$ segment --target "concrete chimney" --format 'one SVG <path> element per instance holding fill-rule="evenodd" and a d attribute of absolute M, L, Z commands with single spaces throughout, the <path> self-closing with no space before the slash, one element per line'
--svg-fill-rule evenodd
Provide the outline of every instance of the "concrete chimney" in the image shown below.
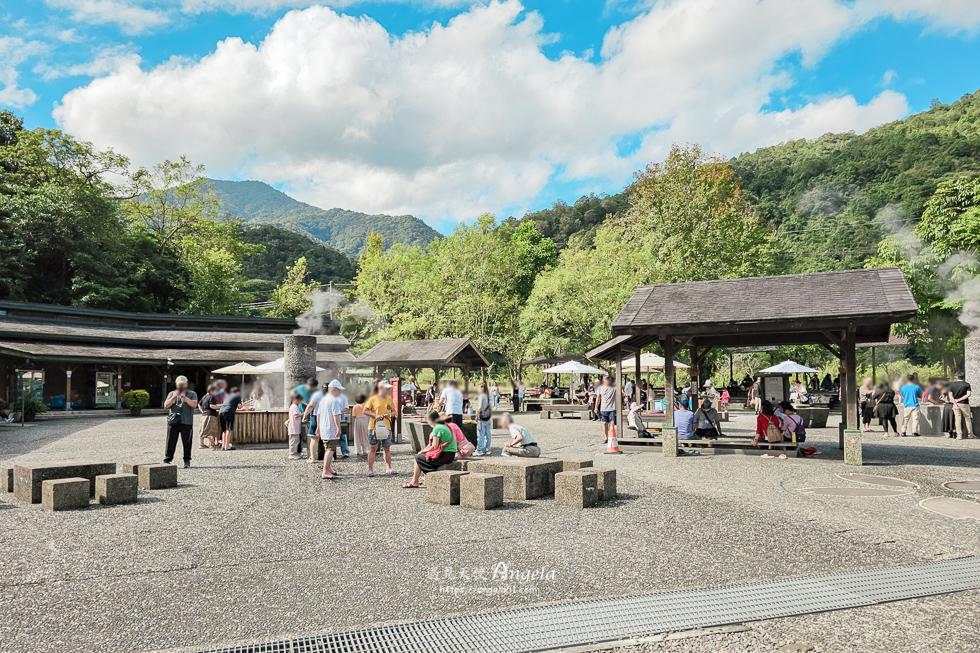
<path fill-rule="evenodd" d="M 315 336 L 303 335 L 285 335 L 284 340 L 284 353 L 285 385 L 284 389 L 285 405 L 290 406 L 290 397 L 292 390 L 299 385 L 304 385 L 309 378 L 316 376 L 317 341 Z"/>

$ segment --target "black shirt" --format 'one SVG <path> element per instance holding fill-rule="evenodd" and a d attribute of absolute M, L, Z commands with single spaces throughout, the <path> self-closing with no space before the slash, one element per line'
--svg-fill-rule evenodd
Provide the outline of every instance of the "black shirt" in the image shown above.
<path fill-rule="evenodd" d="M 200 409 L 203 416 L 216 416 L 217 414 L 216 406 L 219 405 L 214 402 L 213 397 L 209 394 L 205 394 L 199 404 Z"/>
<path fill-rule="evenodd" d="M 228 397 L 221 407 L 219 411 L 222 414 L 230 413 L 234 414 L 242 401 L 242 398 L 240 394 L 235 394 Z"/>
<path fill-rule="evenodd" d="M 964 398 L 967 392 L 971 391 L 971 385 L 964 381 L 955 381 L 948 386 L 948 393 L 952 395 L 953 398 L 958 400 Z"/>

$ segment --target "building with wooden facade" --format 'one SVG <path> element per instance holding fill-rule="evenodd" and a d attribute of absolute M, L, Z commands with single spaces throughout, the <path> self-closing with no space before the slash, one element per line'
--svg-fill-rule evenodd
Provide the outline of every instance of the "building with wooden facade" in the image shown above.
<path fill-rule="evenodd" d="M 293 319 L 136 313 L 6 301 L 0 301 L 0 399 L 9 405 L 17 400 L 23 387 L 54 410 L 64 409 L 69 394 L 71 409 L 120 407 L 125 391 L 142 388 L 150 393 L 150 407 L 160 407 L 173 378 L 179 375 L 187 376 L 193 389 L 200 391 L 207 385 L 213 369 L 242 361 L 257 365 L 283 357 L 283 337 L 293 332 L 297 325 Z M 318 335 L 317 364 L 333 374 L 355 362 L 347 340 L 339 334 L 339 324 L 326 319 Z"/>

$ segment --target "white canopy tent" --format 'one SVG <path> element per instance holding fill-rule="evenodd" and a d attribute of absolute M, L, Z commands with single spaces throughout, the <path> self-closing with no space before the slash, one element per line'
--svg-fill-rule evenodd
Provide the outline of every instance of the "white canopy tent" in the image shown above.
<path fill-rule="evenodd" d="M 792 361 L 787 360 L 773 366 L 761 370 L 760 373 L 771 374 L 782 374 L 805 373 L 816 373 L 820 371 L 797 363 Z"/>
<path fill-rule="evenodd" d="M 242 362 L 221 368 L 212 371 L 213 374 L 225 374 L 229 375 L 234 374 L 240 374 L 242 377 L 242 381 L 241 385 L 244 386 L 244 377 L 246 374 L 255 375 L 269 374 L 270 372 L 242 361 Z"/>
<path fill-rule="evenodd" d="M 257 373 L 285 373 L 285 358 L 280 358 L 255 367 L 256 370 L 263 370 Z M 326 369 L 318 366 L 316 368 L 317 373 Z"/>
<path fill-rule="evenodd" d="M 545 369 L 542 373 L 555 374 L 570 374 L 569 393 L 567 398 L 569 402 L 573 402 L 574 396 L 575 380 L 574 375 L 589 374 L 605 374 L 603 370 L 575 361 L 569 361 L 565 363 Z"/>

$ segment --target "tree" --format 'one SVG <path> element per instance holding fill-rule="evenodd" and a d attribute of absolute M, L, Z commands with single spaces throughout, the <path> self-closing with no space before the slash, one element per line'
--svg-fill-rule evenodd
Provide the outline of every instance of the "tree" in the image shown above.
<path fill-rule="evenodd" d="M 652 164 L 636 175 L 636 180 L 629 190 L 629 208 L 623 216 L 609 220 L 597 230 L 592 248 L 576 238 L 561 255 L 558 266 L 540 275 L 520 320 L 525 339 L 532 344 L 532 352 L 547 354 L 581 352 L 608 339 L 611 321 L 639 285 L 753 276 L 773 272 L 776 252 L 772 230 L 754 211 L 732 170 L 723 159 L 705 156 L 697 145 L 686 148 L 674 146 L 663 164 Z"/>
<path fill-rule="evenodd" d="M 241 261 L 229 250 L 221 248 L 214 248 L 200 253 L 196 266 L 191 268 L 190 293 L 190 300 L 187 307 L 189 313 L 205 315 L 231 315 L 244 313 L 243 306 L 251 297 L 242 291 L 239 284 L 241 277 Z"/>
<path fill-rule="evenodd" d="M 177 162 L 166 160 L 149 170 L 142 168 L 133 175 L 132 192 L 133 199 L 126 206 L 126 213 L 131 221 L 155 237 L 162 253 L 168 247 L 179 249 L 185 239 L 197 236 L 219 217 L 219 203 L 213 189 L 213 184 L 204 178 L 204 165 L 194 165 L 183 155 Z"/>
<path fill-rule="evenodd" d="M 307 282 L 307 262 L 304 257 L 300 257 L 295 264 L 287 269 L 285 279 L 272 293 L 272 301 L 274 306 L 271 312 L 272 317 L 294 318 L 306 311 L 311 307 L 310 295 L 319 289 L 319 284 L 314 281 Z"/>

